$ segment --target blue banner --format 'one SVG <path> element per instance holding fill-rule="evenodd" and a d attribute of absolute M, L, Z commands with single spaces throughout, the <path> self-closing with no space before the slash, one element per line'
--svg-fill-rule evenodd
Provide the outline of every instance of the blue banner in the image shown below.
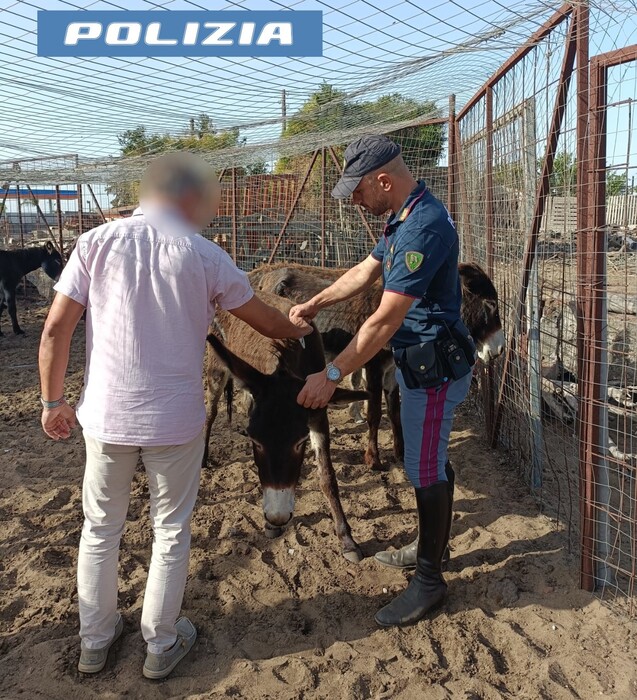
<path fill-rule="evenodd" d="M 133 57 L 172 56 L 262 57 L 305 57 L 322 56 L 322 11 L 38 11 L 37 56 Z"/>

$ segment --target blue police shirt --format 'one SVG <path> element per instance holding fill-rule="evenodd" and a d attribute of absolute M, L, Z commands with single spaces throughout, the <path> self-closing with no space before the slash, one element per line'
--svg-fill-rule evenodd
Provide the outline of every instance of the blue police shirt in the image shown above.
<path fill-rule="evenodd" d="M 408 197 L 400 211 L 391 216 L 387 222 L 384 233 L 371 254 L 377 260 L 383 264 L 383 290 L 414 297 L 414 301 L 403 322 L 390 341 L 392 347 L 401 348 L 435 339 L 446 322 L 450 327 L 460 320 L 461 290 L 458 269 L 459 243 L 455 225 L 444 205 L 432 195 L 423 181 L 419 181 L 417 186 Z"/>

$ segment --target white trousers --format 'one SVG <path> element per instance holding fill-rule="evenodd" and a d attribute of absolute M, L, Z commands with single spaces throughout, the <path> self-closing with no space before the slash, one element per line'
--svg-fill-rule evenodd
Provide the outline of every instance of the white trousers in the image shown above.
<path fill-rule="evenodd" d="M 173 646 L 177 638 L 175 622 L 180 612 L 188 569 L 190 544 L 190 521 L 198 490 L 204 446 L 203 433 L 190 442 L 179 446 L 141 447 L 106 444 L 86 436 L 86 467 L 83 485 L 83 506 L 85 519 L 80 542 L 78 565 L 78 592 L 80 623 L 80 636 L 86 649 L 104 648 L 112 638 L 117 618 L 118 560 L 119 546 L 127 515 L 131 484 L 140 454 L 147 474 L 150 497 L 150 513 L 154 534 L 151 561 L 145 593 L 141 623 L 142 632 L 150 653 L 161 653 Z"/>

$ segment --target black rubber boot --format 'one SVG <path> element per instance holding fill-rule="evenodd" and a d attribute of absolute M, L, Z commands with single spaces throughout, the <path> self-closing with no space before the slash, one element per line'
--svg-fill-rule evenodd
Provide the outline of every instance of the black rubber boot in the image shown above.
<path fill-rule="evenodd" d="M 447 586 L 442 576 L 441 561 L 448 541 L 451 518 L 451 484 L 446 481 L 440 481 L 427 488 L 415 489 L 419 520 L 419 538 L 416 571 L 406 589 L 390 603 L 376 613 L 375 620 L 381 626 L 404 626 L 413 624 L 423 618 L 428 612 L 441 604 L 446 596 Z"/>
<path fill-rule="evenodd" d="M 384 565 L 392 568 L 407 569 L 411 569 L 416 567 L 417 560 L 418 536 L 415 540 L 397 550 L 392 551 L 388 550 L 377 552 L 373 557 L 379 562 Z M 446 476 L 451 488 L 451 500 L 453 505 L 453 498 L 455 483 L 455 473 L 450 462 L 447 460 L 445 468 Z M 443 555 L 442 562 L 442 566 L 443 572 L 447 570 L 450 557 L 449 547 L 447 546 Z"/>

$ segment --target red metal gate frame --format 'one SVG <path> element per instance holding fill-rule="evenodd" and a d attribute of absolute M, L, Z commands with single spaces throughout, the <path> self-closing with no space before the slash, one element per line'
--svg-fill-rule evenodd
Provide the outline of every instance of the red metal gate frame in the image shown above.
<path fill-rule="evenodd" d="M 589 139 L 578 154 L 582 161 L 581 190 L 578 176 L 578 191 L 579 203 L 577 252 L 578 264 L 578 331 L 579 417 L 578 424 L 580 479 L 581 547 L 581 587 L 592 592 L 596 586 L 595 566 L 595 544 L 599 539 L 596 526 L 599 521 L 599 500 L 596 487 L 600 482 L 599 471 L 604 461 L 603 426 L 603 407 L 607 399 L 601 380 L 606 341 L 603 315 L 606 290 L 606 130 L 608 69 L 637 59 L 637 44 L 592 57 L 590 63 L 589 120 Z"/>

